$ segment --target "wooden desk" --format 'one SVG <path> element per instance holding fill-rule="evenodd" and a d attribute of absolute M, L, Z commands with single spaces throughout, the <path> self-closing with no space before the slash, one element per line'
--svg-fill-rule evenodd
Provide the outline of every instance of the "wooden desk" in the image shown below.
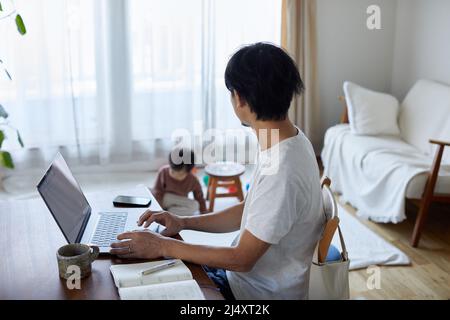
<path fill-rule="evenodd" d="M 65 280 L 59 279 L 56 255 L 57 248 L 67 243 L 62 234 L 41 198 L 32 200 L 0 202 L 0 299 L 34 299 L 51 299 L 59 300 L 74 299 L 117 300 L 119 296 L 109 269 L 112 264 L 128 263 L 132 261 L 126 261 L 107 256 L 100 258 L 93 263 L 92 276 L 81 281 L 81 290 L 71 290 L 67 289 Z M 187 264 L 192 273 L 194 278 L 199 284 L 207 300 L 220 300 L 224 298 L 214 285 L 200 265 Z M 104 193 L 103 198 L 96 195 L 87 196 L 93 206 L 92 199 L 107 198 Z M 111 203 L 114 195 L 110 195 Z"/>

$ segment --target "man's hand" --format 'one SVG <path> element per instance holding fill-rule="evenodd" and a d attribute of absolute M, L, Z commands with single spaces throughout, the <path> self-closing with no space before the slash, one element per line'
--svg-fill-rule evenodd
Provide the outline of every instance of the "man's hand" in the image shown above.
<path fill-rule="evenodd" d="M 110 253 L 124 259 L 136 258 L 137 259 L 155 259 L 163 256 L 163 245 L 164 237 L 156 233 L 149 231 L 137 231 L 133 232 L 127 232 L 122 234 L 117 237 L 118 240 L 123 240 L 123 242 L 112 243 Z"/>
<path fill-rule="evenodd" d="M 169 237 L 176 235 L 181 231 L 184 227 L 183 219 L 171 213 L 164 211 L 160 212 L 156 212 L 148 210 L 140 217 L 138 222 L 138 226 L 144 225 L 144 228 L 147 228 L 151 223 L 155 222 L 161 224 L 167 228 L 161 233 L 161 235 Z"/>

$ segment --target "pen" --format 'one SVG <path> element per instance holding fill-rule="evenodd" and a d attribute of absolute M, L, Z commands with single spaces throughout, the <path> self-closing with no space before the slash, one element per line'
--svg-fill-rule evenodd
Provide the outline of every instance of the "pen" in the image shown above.
<path fill-rule="evenodd" d="M 162 270 L 175 266 L 177 262 L 176 260 L 172 260 L 168 262 L 167 262 L 154 266 L 147 270 L 141 272 L 143 273 L 140 274 L 144 275 L 148 275 L 158 271 Z"/>

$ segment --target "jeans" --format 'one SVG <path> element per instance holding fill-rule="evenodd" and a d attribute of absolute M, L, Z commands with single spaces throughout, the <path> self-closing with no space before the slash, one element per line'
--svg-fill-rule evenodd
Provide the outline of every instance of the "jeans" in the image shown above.
<path fill-rule="evenodd" d="M 228 281 L 225 270 L 224 269 L 220 269 L 212 268 L 207 266 L 203 266 L 203 267 L 205 271 L 208 275 L 211 280 L 217 285 L 220 291 L 226 300 L 230 300 L 232 301 L 236 300 L 233 294 Z"/>

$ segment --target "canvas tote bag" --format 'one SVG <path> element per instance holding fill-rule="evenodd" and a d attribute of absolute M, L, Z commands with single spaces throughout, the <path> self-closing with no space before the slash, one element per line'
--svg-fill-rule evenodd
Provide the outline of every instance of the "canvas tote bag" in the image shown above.
<path fill-rule="evenodd" d="M 322 238 L 316 248 L 310 273 L 309 299 L 314 300 L 342 300 L 349 299 L 349 261 L 345 243 L 342 232 L 339 226 L 338 208 L 334 197 L 329 186 L 330 182 L 327 178 L 322 185 L 322 189 L 324 200 L 324 211 L 327 221 Z M 340 261 L 326 262 L 325 260 L 332 240 L 337 230 L 339 237 L 342 250 Z"/>

